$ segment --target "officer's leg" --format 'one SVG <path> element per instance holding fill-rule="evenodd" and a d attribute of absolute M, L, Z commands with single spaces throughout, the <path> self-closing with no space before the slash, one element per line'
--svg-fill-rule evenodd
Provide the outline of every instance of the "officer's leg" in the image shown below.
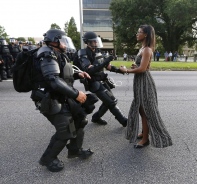
<path fill-rule="evenodd" d="M 54 136 L 52 137 L 50 142 L 47 148 L 42 156 L 40 160 L 40 164 L 43 165 L 47 166 L 48 169 L 53 172 L 57 172 L 63 169 L 64 166 L 62 162 L 57 158 L 58 154 L 62 151 L 65 146 L 66 146 L 68 139 L 72 138 L 73 136 L 70 130 L 69 129 L 69 125 L 72 121 L 72 117 L 71 117 L 70 113 L 66 113 L 62 114 L 58 114 L 49 116 L 46 116 L 51 123 L 55 126 L 56 130 L 56 132 Z"/>
<path fill-rule="evenodd" d="M 0 66 L 0 71 L 1 79 L 3 80 L 7 80 L 7 76 L 6 69 L 4 63 L 1 63 Z"/>
<path fill-rule="evenodd" d="M 108 108 L 109 110 L 108 106 L 107 106 L 104 104 L 102 99 L 100 98 L 100 99 L 102 102 L 101 106 L 99 107 L 98 111 L 93 114 L 91 122 L 92 121 L 94 123 L 96 123 L 101 125 L 105 125 L 108 123 L 104 120 L 100 118 L 107 112 Z M 109 91 L 111 89 L 107 88 L 110 86 L 105 86 L 105 82 L 104 84 L 100 83 L 99 85 L 100 85 L 99 89 L 96 91 L 95 92 L 96 94 L 99 99 L 99 96 L 97 94 L 98 93 L 101 91 L 106 89 L 106 87 Z"/>
<path fill-rule="evenodd" d="M 84 128 L 87 124 L 88 123 L 88 119 L 84 116 L 85 117 L 78 117 L 74 119 L 77 134 L 76 138 L 74 138 L 70 139 L 70 143 L 68 145 L 67 143 L 68 153 L 68 158 L 73 158 L 78 157 L 82 159 L 86 159 L 90 157 L 93 153 L 90 149 L 86 150 L 85 151 L 82 147 L 84 138 Z"/>
<path fill-rule="evenodd" d="M 11 74 L 11 70 L 9 62 L 9 59 L 6 57 L 4 57 L 5 68 L 7 76 L 5 77 L 8 78 L 12 78 Z"/>
<path fill-rule="evenodd" d="M 97 91 L 96 94 L 97 96 L 110 111 L 115 117 L 119 122 L 121 124 L 122 124 L 125 128 L 127 124 L 127 119 L 122 113 L 116 104 L 117 104 L 117 100 L 114 96 L 112 92 L 106 89 L 105 90 Z"/>
<path fill-rule="evenodd" d="M 7 78 L 12 78 L 12 73 L 11 69 L 12 65 L 12 62 L 9 57 L 7 60 Z"/>
<path fill-rule="evenodd" d="M 104 103 L 102 103 L 98 110 L 98 111 L 93 114 L 91 122 L 92 120 L 93 123 L 97 123 L 101 125 L 105 125 L 108 123 L 104 120 L 100 118 L 107 112 L 108 108 Z"/>

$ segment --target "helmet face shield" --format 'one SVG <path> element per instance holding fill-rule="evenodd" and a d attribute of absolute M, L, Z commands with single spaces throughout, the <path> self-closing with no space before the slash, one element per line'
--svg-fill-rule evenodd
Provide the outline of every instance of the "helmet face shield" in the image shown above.
<path fill-rule="evenodd" d="M 16 40 L 14 38 L 10 38 L 10 43 L 15 43 Z"/>
<path fill-rule="evenodd" d="M 60 40 L 59 38 L 59 42 L 65 50 L 66 51 L 75 51 L 76 49 L 73 43 L 71 38 L 66 36 L 62 36 Z"/>
<path fill-rule="evenodd" d="M 88 45 L 93 48 L 102 48 L 103 46 L 102 41 L 100 37 L 95 37 L 97 38 L 89 39 L 88 40 Z"/>
<path fill-rule="evenodd" d="M 0 45 L 8 45 L 7 41 L 5 40 L 0 40 Z"/>

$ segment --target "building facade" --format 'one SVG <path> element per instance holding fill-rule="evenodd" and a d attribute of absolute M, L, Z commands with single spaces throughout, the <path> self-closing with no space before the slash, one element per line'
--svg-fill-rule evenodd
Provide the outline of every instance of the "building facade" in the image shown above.
<path fill-rule="evenodd" d="M 112 19 L 111 14 L 109 8 L 111 0 L 82 0 L 82 4 L 83 10 L 82 9 L 83 15 L 83 33 L 87 32 L 88 31 L 92 31 L 96 33 L 97 35 L 101 37 L 103 43 L 103 47 L 104 46 L 102 50 L 109 51 L 109 52 L 113 50 L 114 46 L 113 45 L 113 32 Z"/>

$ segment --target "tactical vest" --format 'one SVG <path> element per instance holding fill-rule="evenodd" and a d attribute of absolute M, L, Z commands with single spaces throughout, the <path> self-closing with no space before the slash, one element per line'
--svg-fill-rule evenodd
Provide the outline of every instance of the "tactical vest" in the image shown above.
<path fill-rule="evenodd" d="M 61 74 L 60 74 L 65 82 L 70 86 L 73 87 L 74 80 L 73 73 L 74 75 L 71 63 L 70 64 L 64 56 L 64 59 L 63 57 L 64 61 L 62 61 L 64 64 L 65 62 L 65 64 L 62 71 L 64 72 Z"/>
<path fill-rule="evenodd" d="M 19 46 L 15 45 L 12 46 L 11 44 L 10 48 L 10 52 L 16 54 L 20 52 Z"/>
<path fill-rule="evenodd" d="M 4 45 L 0 46 L 1 47 L 0 50 L 0 54 L 3 56 L 10 55 L 10 51 L 8 46 L 7 45 Z"/>
<path fill-rule="evenodd" d="M 104 61 L 103 54 L 102 56 L 101 52 L 97 52 L 99 53 L 96 53 L 95 58 L 95 62 L 94 60 L 93 64 L 102 64 Z M 104 69 L 101 69 L 101 71 L 104 71 Z"/>

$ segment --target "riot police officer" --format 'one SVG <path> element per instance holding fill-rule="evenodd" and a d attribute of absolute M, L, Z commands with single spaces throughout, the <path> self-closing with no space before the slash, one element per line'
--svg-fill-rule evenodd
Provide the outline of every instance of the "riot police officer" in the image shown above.
<path fill-rule="evenodd" d="M 0 82 L 2 82 L 2 78 L 4 78 L 2 76 L 5 69 L 5 67 L 3 71 L 4 64 L 1 56 L 0 54 L 0 56 Z"/>
<path fill-rule="evenodd" d="M 104 73 L 104 68 L 113 72 L 119 73 L 123 73 L 119 69 L 115 67 L 110 65 L 110 61 L 114 60 L 112 55 L 107 58 L 103 58 L 103 57 L 98 48 L 102 48 L 102 42 L 100 38 L 93 32 L 86 32 L 83 37 L 83 39 L 84 43 L 88 46 L 84 49 L 80 49 L 78 52 L 78 58 L 77 58 L 79 65 L 80 69 L 87 72 L 91 77 L 91 79 L 85 80 L 84 81 L 85 88 L 93 93 L 95 93 L 97 96 L 102 102 L 102 103 L 97 112 L 93 114 L 92 118 L 92 122 L 97 123 L 102 125 L 106 125 L 108 123 L 104 120 L 100 118 L 107 112 L 108 108 L 110 111 L 124 128 L 127 124 L 127 119 L 122 113 L 118 107 L 117 104 L 117 100 L 114 96 L 111 90 L 111 89 L 115 87 L 113 83 L 111 83 L 107 77 L 107 73 Z M 76 61 L 73 62 L 76 63 Z"/>
<path fill-rule="evenodd" d="M 71 45 L 68 41 L 68 37 L 66 37 L 64 32 L 56 29 L 49 29 L 44 35 L 44 41 L 47 45 L 40 47 L 36 54 L 36 60 L 34 64 L 34 69 L 36 81 L 34 86 L 39 86 L 38 88 L 32 91 L 31 97 L 40 111 L 51 123 L 55 127 L 56 131 L 52 137 L 48 146 L 41 158 L 39 162 L 42 165 L 46 166 L 50 171 L 55 172 L 62 170 L 64 166 L 62 161 L 59 160 L 57 156 L 62 151 L 65 146 L 68 148 L 68 158 L 72 158 L 77 157 L 85 159 L 92 155 L 93 153 L 90 149 L 86 150 L 82 149 L 84 133 L 84 128 L 87 123 L 85 107 L 84 109 L 82 105 L 90 106 L 86 103 L 88 98 L 86 94 L 74 88 L 73 85 L 74 79 L 86 77 L 91 77 L 86 72 L 76 73 L 73 74 L 73 70 L 71 65 L 68 61 L 68 59 L 65 53 L 66 49 Z M 93 103 L 88 102 L 92 105 L 95 102 L 93 97 Z"/>
<path fill-rule="evenodd" d="M 8 45 L 5 39 L 1 38 L 0 39 L 0 56 L 3 62 L 3 64 L 1 64 L 1 76 L 3 80 L 6 80 L 8 78 L 12 78 L 11 69 L 12 64 L 13 62 L 13 58 L 8 47 Z"/>
<path fill-rule="evenodd" d="M 15 39 L 14 38 L 10 38 L 10 40 L 9 49 L 15 63 L 16 59 L 16 58 L 19 52 L 20 54 L 21 51 L 19 45 L 17 44 Z"/>

